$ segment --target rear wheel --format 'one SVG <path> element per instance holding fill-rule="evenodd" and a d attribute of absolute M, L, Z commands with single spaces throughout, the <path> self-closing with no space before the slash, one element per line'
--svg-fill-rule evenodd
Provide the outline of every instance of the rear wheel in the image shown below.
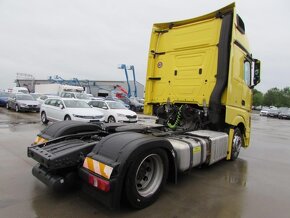
<path fill-rule="evenodd" d="M 243 135 L 242 134 L 239 128 L 235 128 L 234 131 L 232 142 L 231 161 L 232 160 L 236 160 L 238 158 L 240 151 L 241 147 L 245 146 L 244 145 Z"/>
<path fill-rule="evenodd" d="M 15 111 L 18 112 L 19 112 L 19 106 L 17 105 L 15 105 Z"/>
<path fill-rule="evenodd" d="M 114 117 L 113 116 L 109 116 L 108 119 L 108 123 L 115 123 L 116 121 Z"/>
<path fill-rule="evenodd" d="M 168 160 L 167 155 L 165 151 L 161 149 L 155 149 L 150 151 L 145 152 L 137 157 L 133 162 L 129 168 L 127 177 L 126 178 L 125 189 L 126 197 L 129 203 L 132 207 L 140 209 L 146 207 L 150 205 L 157 200 L 166 181 L 168 172 Z"/>
<path fill-rule="evenodd" d="M 71 120 L 71 117 L 68 115 L 66 115 L 64 119 L 65 120 Z"/>
<path fill-rule="evenodd" d="M 43 112 L 41 114 L 41 120 L 43 124 L 47 124 L 49 121 L 47 118 L 46 114 L 47 113 Z"/>

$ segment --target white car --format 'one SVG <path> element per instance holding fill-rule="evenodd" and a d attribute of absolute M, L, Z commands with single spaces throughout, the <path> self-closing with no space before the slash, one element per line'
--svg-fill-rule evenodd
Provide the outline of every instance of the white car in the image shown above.
<path fill-rule="evenodd" d="M 53 95 L 46 94 L 42 94 L 41 96 L 36 99 L 40 104 L 43 104 L 45 101 L 46 100 L 50 98 L 60 98 L 60 97 Z"/>
<path fill-rule="evenodd" d="M 128 109 L 122 104 L 120 102 L 112 101 L 92 100 L 94 101 L 90 101 L 89 104 L 90 105 L 99 110 L 104 114 L 105 120 L 107 122 L 129 122 L 131 123 L 136 122 L 138 121 L 138 117 L 136 113 L 135 112 Z"/>
<path fill-rule="evenodd" d="M 51 121 L 74 120 L 86 122 L 103 122 L 104 120 L 104 114 L 98 110 L 95 109 L 90 106 L 85 102 L 80 100 L 72 99 L 70 99 L 50 98 L 45 101 L 41 106 L 40 115 L 41 113 L 41 121 L 45 124 L 46 124 L 50 121 Z"/>
<path fill-rule="evenodd" d="M 90 98 L 86 93 L 70 92 L 62 92 L 60 96 L 62 98 L 72 98 L 82 100 L 88 103 L 91 99 Z"/>
<path fill-rule="evenodd" d="M 267 116 L 269 112 L 270 108 L 266 107 L 263 107 L 260 112 L 260 116 Z"/>

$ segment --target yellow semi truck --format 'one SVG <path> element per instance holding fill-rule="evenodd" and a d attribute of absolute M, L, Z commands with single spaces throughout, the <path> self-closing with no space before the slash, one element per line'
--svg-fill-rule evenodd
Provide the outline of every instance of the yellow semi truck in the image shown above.
<path fill-rule="evenodd" d="M 34 145 L 28 148 L 28 156 L 39 162 L 32 170 L 33 175 L 53 189 L 59 190 L 81 186 L 88 194 L 92 195 L 102 203 L 112 208 L 119 208 L 121 199 L 125 199 L 131 206 L 140 209 L 148 206 L 157 200 L 167 180 L 177 182 L 178 174 L 203 165 L 211 165 L 222 159 L 234 160 L 238 157 L 241 147 L 249 147 L 250 140 L 252 88 L 260 82 L 260 61 L 254 58 L 250 52 L 245 32 L 245 26 L 241 18 L 235 11 L 234 3 L 212 13 L 192 19 L 182 21 L 156 24 L 153 27 L 149 52 L 144 113 L 158 116 L 156 124 L 137 124 L 113 123 L 86 124 L 73 121 L 58 122 L 49 126 L 39 133 Z"/>

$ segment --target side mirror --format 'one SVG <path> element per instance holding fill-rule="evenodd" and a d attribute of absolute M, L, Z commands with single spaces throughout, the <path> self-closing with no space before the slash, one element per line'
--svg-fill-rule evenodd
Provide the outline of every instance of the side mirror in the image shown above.
<path fill-rule="evenodd" d="M 109 108 L 105 106 L 104 106 L 101 108 L 107 110 Z"/>
<path fill-rule="evenodd" d="M 62 104 L 60 104 L 59 107 L 60 109 L 64 109 L 64 105 Z"/>
<path fill-rule="evenodd" d="M 260 77 L 261 63 L 258 59 L 254 59 L 254 75 L 253 82 L 254 86 L 255 86 L 260 83 Z"/>

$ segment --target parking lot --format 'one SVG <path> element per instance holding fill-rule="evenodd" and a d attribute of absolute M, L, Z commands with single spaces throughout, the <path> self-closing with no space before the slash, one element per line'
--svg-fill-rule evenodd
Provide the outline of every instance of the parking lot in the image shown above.
<path fill-rule="evenodd" d="M 138 211 L 124 207 L 119 211 L 111 211 L 80 191 L 60 195 L 53 193 L 42 183 L 32 176 L 31 170 L 35 162 L 27 157 L 26 150 L 34 139 L 37 133 L 45 127 L 40 121 L 39 113 L 17 113 L 0 107 L 0 171 L 1 175 L 0 182 L 0 217 L 289 217 L 290 211 L 289 203 L 290 195 L 290 158 L 290 121 L 261 117 L 257 114 L 253 114 L 252 119 L 251 147 L 242 151 L 238 160 L 234 162 L 223 161 L 210 167 L 195 169 L 186 175 L 181 175 L 177 185 L 171 183 L 167 184 L 159 200 L 148 208 Z"/>

